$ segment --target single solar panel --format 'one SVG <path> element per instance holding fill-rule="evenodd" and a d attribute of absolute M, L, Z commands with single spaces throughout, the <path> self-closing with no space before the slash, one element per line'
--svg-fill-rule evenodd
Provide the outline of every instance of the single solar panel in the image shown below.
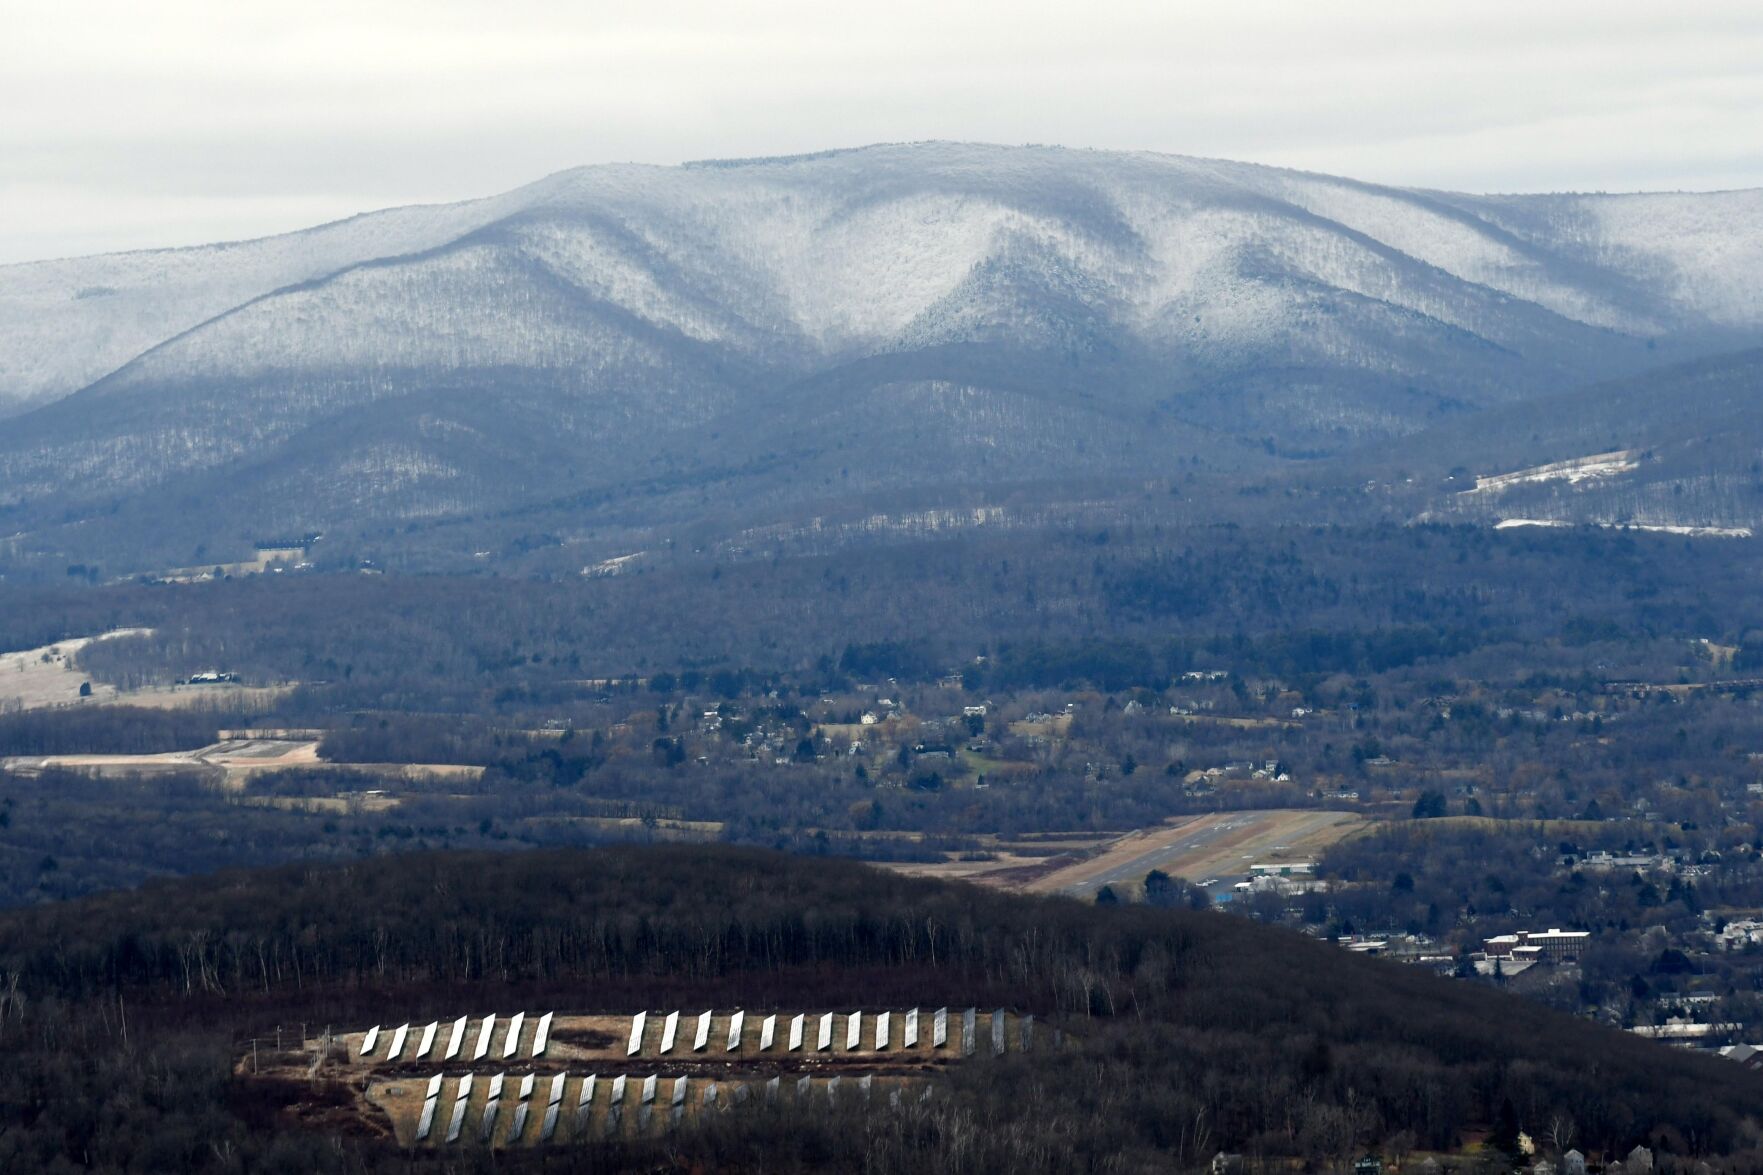
<path fill-rule="evenodd" d="M 516 1056 L 519 1044 L 519 1040 L 524 1024 L 526 1014 L 520 1011 L 511 1018 L 502 1054 L 504 1059 L 509 1059 Z"/>
<path fill-rule="evenodd" d="M 845 1045 L 846 1051 L 854 1051 L 861 1048 L 861 1038 L 862 1012 L 858 1011 L 851 1014 L 847 1019 Z"/>
<path fill-rule="evenodd" d="M 887 1049 L 890 1043 L 891 1013 L 883 1012 L 876 1015 L 875 1049 L 879 1051 Z"/>
<path fill-rule="evenodd" d="M 791 1022 L 788 1043 L 788 1051 L 798 1051 L 803 1045 L 805 1014 L 797 1014 Z"/>
<path fill-rule="evenodd" d="M 938 1048 L 946 1046 L 948 1035 L 948 1010 L 946 1007 L 938 1010 L 933 1016 L 932 1043 L 932 1048 Z"/>
<path fill-rule="evenodd" d="M 833 1013 L 824 1013 L 820 1019 L 816 1047 L 818 1051 L 824 1051 L 830 1049 L 832 1043 L 834 1015 Z"/>
<path fill-rule="evenodd" d="M 906 1048 L 917 1047 L 919 1035 L 919 1011 L 916 1007 L 906 1013 L 902 1037 L 902 1046 Z"/>
<path fill-rule="evenodd" d="M 735 1011 L 730 1019 L 725 1052 L 735 1052 L 740 1044 L 744 1023 L 744 1011 Z"/>
<path fill-rule="evenodd" d="M 639 1012 L 633 1017 L 630 1037 L 627 1049 L 627 1056 L 633 1056 L 639 1053 L 646 1025 L 647 1012 Z"/>
<path fill-rule="evenodd" d="M 399 1060 L 408 1036 L 409 1024 L 404 1024 L 395 1030 L 386 1060 L 391 1061 Z"/>
<path fill-rule="evenodd" d="M 762 1023 L 759 1046 L 760 1051 L 770 1050 L 774 1042 L 777 1017 L 769 1014 Z"/>
<path fill-rule="evenodd" d="M 451 1117 L 446 1142 L 451 1143 L 456 1142 L 460 1135 L 473 1083 L 473 1076 L 467 1073 L 460 1080 L 456 1093 L 456 1098 Z"/>
<path fill-rule="evenodd" d="M 490 1080 L 487 1098 L 480 1127 L 480 1141 L 487 1142 L 492 1138 L 499 1109 L 499 1104 L 505 1081 L 504 1074 L 495 1074 Z"/>
<path fill-rule="evenodd" d="M 373 1052 L 377 1044 L 380 1033 L 380 1028 L 377 1024 L 369 1030 L 364 1036 L 359 1056 L 368 1056 Z"/>
<path fill-rule="evenodd" d="M 554 1014 L 547 1011 L 538 1022 L 531 1047 L 530 1055 L 535 1058 L 543 1056 L 547 1050 Z"/>
<path fill-rule="evenodd" d="M 496 1015 L 490 1014 L 484 1018 L 475 1045 L 472 1060 L 481 1061 L 487 1057 L 496 1020 Z"/>
<path fill-rule="evenodd" d="M 693 1051 L 702 1051 L 707 1047 L 712 1025 L 712 1012 L 706 1011 L 699 1016 L 694 1038 Z"/>
<path fill-rule="evenodd" d="M 469 1020 L 468 1016 L 462 1016 L 453 1023 L 451 1034 L 443 1058 L 445 1060 L 454 1060 L 459 1054 L 460 1050 L 463 1045 Z"/>
<path fill-rule="evenodd" d="M 590 1074 L 583 1079 L 579 1092 L 574 1122 L 574 1133 L 579 1136 L 586 1129 L 591 1113 L 594 1094 L 597 1080 L 596 1075 Z"/>
<path fill-rule="evenodd" d="M 417 1060 L 427 1057 L 433 1048 L 438 1027 L 438 1022 L 432 1022 L 423 1031 L 420 1041 L 414 1056 Z"/>
<path fill-rule="evenodd" d="M 675 1011 L 668 1014 L 665 1020 L 662 1039 L 659 1051 L 664 1054 L 671 1052 L 676 1042 L 679 1012 Z"/>
<path fill-rule="evenodd" d="M 426 1141 L 432 1131 L 438 1105 L 438 1098 L 431 1096 L 425 1100 L 420 1116 L 415 1137 L 417 1142 Z"/>

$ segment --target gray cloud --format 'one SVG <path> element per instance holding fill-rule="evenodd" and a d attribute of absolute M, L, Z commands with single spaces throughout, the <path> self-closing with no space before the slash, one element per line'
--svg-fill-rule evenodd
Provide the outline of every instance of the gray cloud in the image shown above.
<path fill-rule="evenodd" d="M 659 0 L 643 4 L 381 0 L 375 4 L 97 0 L 12 7 L 0 58 L 0 261 L 213 240 L 285 230 L 387 204 L 488 194 L 577 163 L 775 154 L 886 140 L 949 138 L 1145 149 L 1255 160 L 1411 185 L 1492 191 L 1763 186 L 1763 9 L 1750 0 L 1706 0 L 1687 10 L 1628 0 L 1411 4 L 1384 0 L 1180 2 L 898 0 L 885 6 L 802 0 Z"/>

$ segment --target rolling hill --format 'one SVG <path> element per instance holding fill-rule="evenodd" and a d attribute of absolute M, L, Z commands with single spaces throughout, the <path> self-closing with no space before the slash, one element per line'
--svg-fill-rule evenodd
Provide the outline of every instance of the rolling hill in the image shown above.
<path fill-rule="evenodd" d="M 852 862 L 696 846 L 489 854 L 417 854 L 217 875 L 0 914 L 1 1021 L 0 1160 L 12 1168 L 349 1171 L 587 1169 L 1072 1171 L 1200 1169 L 1219 1151 L 1242 1152 L 1274 1169 L 1306 1162 L 1326 1170 L 1364 1152 L 1457 1151 L 1505 1114 L 1539 1139 L 1565 1122 L 1582 1150 L 1610 1154 L 1643 1142 L 1684 1161 L 1727 1158 L 1739 1170 L 1756 1157 L 1758 1074 L 1728 1061 L 1672 1050 L 1502 994 L 1217 913 L 1092 906 L 1069 899 L 1031 899 L 880 872 Z M 770 1108 L 757 1098 L 681 1127 L 492 1154 L 467 1142 L 400 1148 L 382 1115 L 359 1101 L 364 1068 L 306 1059 L 315 1037 L 496 1009 L 543 1008 L 572 1019 L 674 1010 L 956 1008 L 975 1005 L 1038 1018 L 1035 1047 L 916 1065 L 907 1104 L 834 1100 Z M 434 1073 L 552 1070 L 554 1064 L 461 1058 L 406 1066 L 401 1084 L 419 1090 Z M 747 1063 L 795 1081 L 833 1058 L 782 1051 Z M 700 1061 L 660 1059 L 665 1074 Z M 631 1073 L 657 1063 L 619 1057 Z M 573 1042 L 605 1051 L 615 1040 Z"/>

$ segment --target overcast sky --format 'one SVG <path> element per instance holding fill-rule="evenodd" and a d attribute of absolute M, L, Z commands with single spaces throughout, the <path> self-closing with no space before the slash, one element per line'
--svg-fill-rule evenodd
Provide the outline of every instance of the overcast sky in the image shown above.
<path fill-rule="evenodd" d="M 0 0 L 0 262 L 265 235 L 384 206 L 491 194 L 574 164 L 779 154 L 873 142 L 938 138 L 1144 149 L 1277 163 L 1395 183 L 1484 191 L 1698 189 L 1763 186 L 1763 5 L 1754 0 L 1697 0 L 1693 3 L 1557 0 L 1326 0 L 902 0 L 858 4 L 840 0 L 477 0 L 247 0 Z"/>

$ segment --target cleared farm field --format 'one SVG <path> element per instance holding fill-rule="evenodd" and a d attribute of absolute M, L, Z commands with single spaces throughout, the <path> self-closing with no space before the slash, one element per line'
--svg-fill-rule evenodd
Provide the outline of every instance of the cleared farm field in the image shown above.
<path fill-rule="evenodd" d="M 71 638 L 38 648 L 0 653 L 0 713 L 77 705 L 125 704 L 165 709 L 186 706 L 227 706 L 243 708 L 266 708 L 283 699 L 297 687 L 293 685 L 249 686 L 234 682 L 183 684 L 126 689 L 94 680 L 77 666 L 78 654 L 88 646 L 100 641 L 151 634 L 151 629 L 129 627 L 94 636 Z M 90 687 L 89 695 L 81 697 L 82 684 Z"/>
<path fill-rule="evenodd" d="M 14 772 L 32 774 L 57 767 L 99 774 L 129 774 L 197 770 L 210 777 L 215 785 L 230 791 L 246 791 L 252 778 L 269 772 L 309 770 L 326 766 L 377 776 L 390 782 L 472 782 L 483 776 L 482 766 L 451 764 L 326 764 L 319 758 L 317 738 L 233 737 L 196 750 L 136 755 L 94 754 L 11 757 L 0 761 L 0 765 Z"/>
<path fill-rule="evenodd" d="M 72 638 L 33 649 L 0 653 L 0 711 L 41 708 L 96 701 L 117 700 L 119 693 L 113 686 L 91 681 L 91 695 L 83 700 L 80 695 L 80 687 L 91 680 L 74 665 L 78 652 L 95 641 L 149 633 L 148 629 L 122 629 L 96 636 Z"/>

